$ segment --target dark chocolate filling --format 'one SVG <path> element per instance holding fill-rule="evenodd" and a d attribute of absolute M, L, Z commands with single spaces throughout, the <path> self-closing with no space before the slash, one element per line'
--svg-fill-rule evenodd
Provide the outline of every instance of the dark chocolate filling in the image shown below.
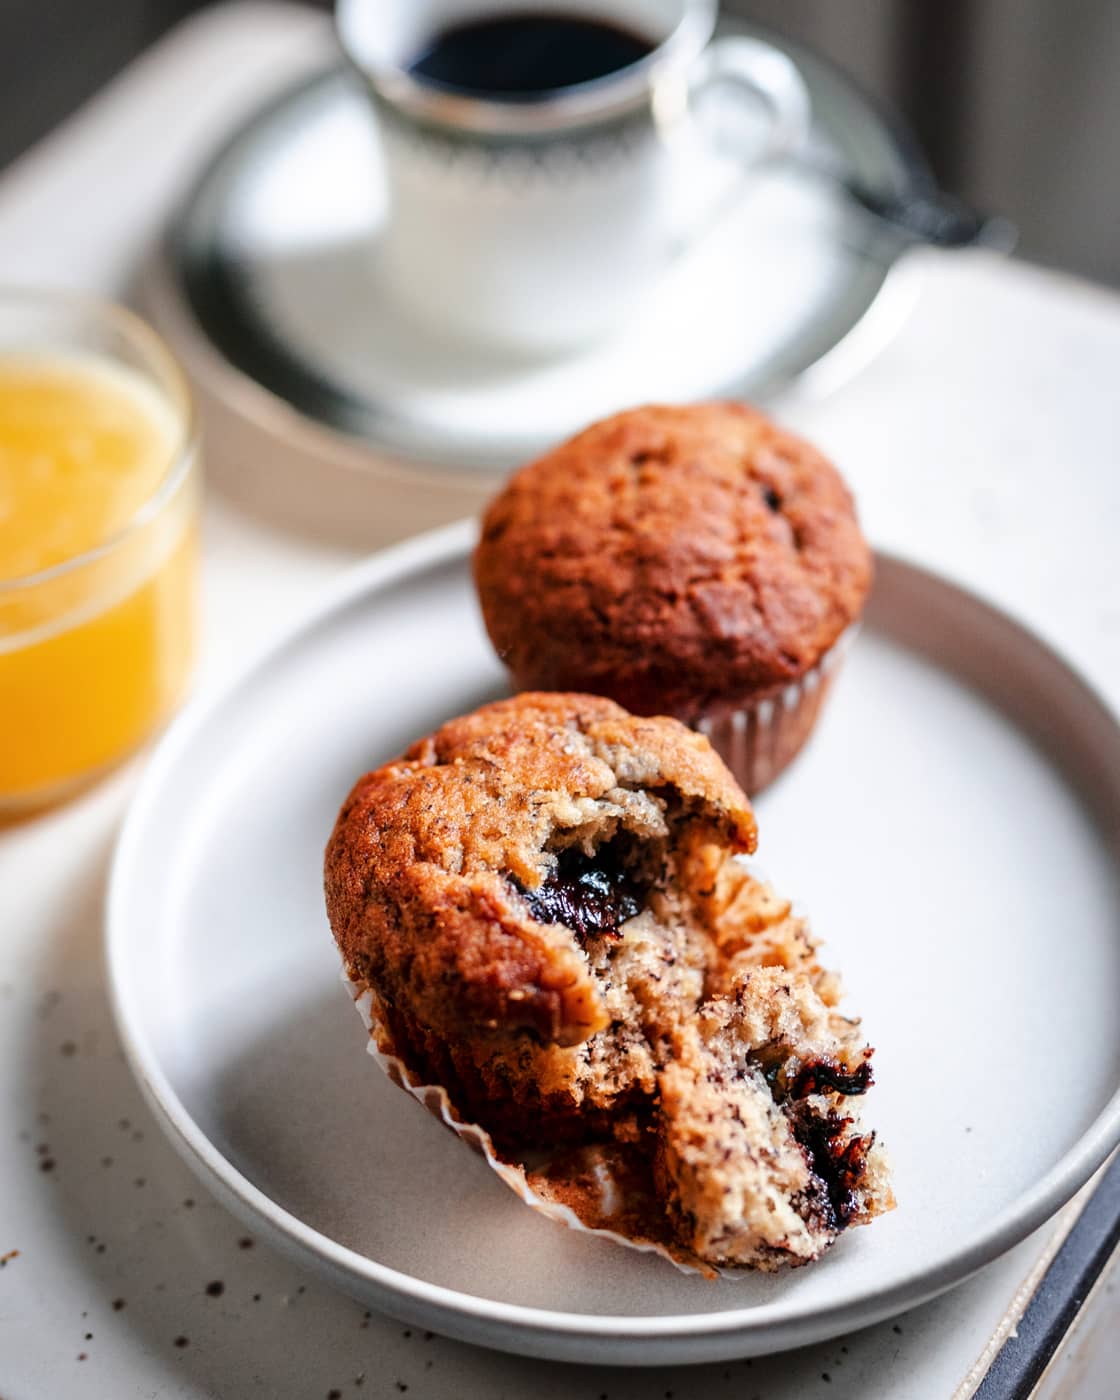
<path fill-rule="evenodd" d="M 617 937 L 620 926 L 641 911 L 647 889 L 625 868 L 617 842 L 607 842 L 590 856 L 577 848 L 569 848 L 559 853 L 555 867 L 540 885 L 532 889 L 517 885 L 534 918 L 543 923 L 559 923 L 567 926 L 579 937 Z"/>
<path fill-rule="evenodd" d="M 822 1058 L 805 1061 L 788 1079 L 784 1071 L 790 1048 L 779 1042 L 773 1042 L 755 1051 L 751 1058 L 761 1070 L 776 1103 L 781 1104 L 802 1099 L 810 1095 L 829 1091 L 848 1096 L 862 1095 L 874 1082 L 871 1060 L 865 1060 L 853 1070 L 832 1059 Z"/>
<path fill-rule="evenodd" d="M 868 1059 L 863 1062 L 851 1073 L 833 1061 L 822 1059 L 806 1063 L 799 1071 L 788 1091 L 790 1098 L 799 1099 L 824 1090 L 829 1090 L 845 1095 L 860 1095 L 866 1092 L 873 1082 L 872 1066 Z"/>
<path fill-rule="evenodd" d="M 844 1144 L 843 1135 L 851 1120 L 834 1112 L 823 1115 L 810 1111 L 799 1115 L 794 1122 L 794 1135 L 805 1154 L 810 1169 L 824 1188 L 824 1199 L 818 1203 L 829 1218 L 828 1225 L 837 1231 L 844 1229 L 859 1211 L 859 1186 L 865 1170 L 867 1155 L 874 1141 L 874 1134 L 852 1137 Z"/>

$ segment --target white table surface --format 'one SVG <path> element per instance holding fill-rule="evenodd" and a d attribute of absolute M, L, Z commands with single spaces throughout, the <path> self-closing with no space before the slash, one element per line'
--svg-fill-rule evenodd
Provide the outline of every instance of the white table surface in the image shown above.
<path fill-rule="evenodd" d="M 101 958 L 101 902 L 111 843 L 143 758 L 61 811 L 0 833 L 0 1257 L 0 1306 L 1 1400 L 245 1397 L 409 1396 L 411 1400 L 542 1396 L 545 1400 L 872 1397 L 913 1400 L 969 1394 L 992 1349 L 1012 1326 L 1064 1225 L 1056 1221 L 945 1298 L 884 1326 L 788 1356 L 690 1370 L 627 1372 L 526 1362 L 441 1340 L 375 1316 L 265 1248 L 209 1197 L 162 1139 L 125 1067 L 109 1016 Z M 825 399 L 787 398 L 776 411 L 834 455 L 854 487 L 873 539 L 963 580 L 1030 623 L 1120 707 L 1120 597 L 1116 561 L 1120 531 L 1120 299 L 1108 291 L 990 255 L 917 255 L 925 287 L 912 319 L 882 357 Z M 323 17 L 274 3 L 231 3 L 181 26 L 65 126 L 0 178 L 0 280 L 63 285 L 120 293 L 184 179 L 241 113 L 329 51 Z M 211 495 L 205 517 L 206 684 L 276 632 L 354 553 L 274 533 Z"/>

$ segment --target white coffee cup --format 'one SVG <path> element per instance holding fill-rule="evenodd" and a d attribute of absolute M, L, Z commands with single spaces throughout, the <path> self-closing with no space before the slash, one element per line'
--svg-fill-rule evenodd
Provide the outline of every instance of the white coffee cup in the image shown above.
<path fill-rule="evenodd" d="M 389 212 L 377 252 L 381 285 L 409 315 L 446 338 L 495 353 L 544 354 L 570 349 L 602 335 L 626 319 L 679 252 L 712 224 L 711 198 L 698 203 L 689 171 L 715 141 L 698 111 L 698 98 L 716 84 L 733 83 L 766 113 L 761 138 L 735 158 L 739 172 L 798 147 L 808 136 L 811 104 L 798 70 L 785 54 L 760 40 L 735 37 L 712 40 L 718 0 L 517 0 L 505 10 L 582 16 L 612 22 L 644 37 L 654 46 L 647 56 L 606 76 L 527 100 L 489 100 L 432 83 L 409 70 L 434 35 L 466 20 L 502 15 L 502 0 L 337 0 L 337 26 L 344 50 L 364 81 L 376 110 L 387 180 Z"/>

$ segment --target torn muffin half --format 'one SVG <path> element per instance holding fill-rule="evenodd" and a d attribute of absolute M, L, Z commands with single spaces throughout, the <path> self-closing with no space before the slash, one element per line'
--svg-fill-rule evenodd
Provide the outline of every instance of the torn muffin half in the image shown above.
<path fill-rule="evenodd" d="M 331 926 L 379 1053 L 397 1079 L 475 1142 L 525 1200 L 698 1269 L 771 1269 L 815 1260 L 847 1226 L 865 1223 L 894 1205 L 884 1151 L 859 1124 L 856 1103 L 871 1084 L 871 1054 L 854 1021 L 837 1012 L 838 980 L 820 967 L 807 924 L 741 860 L 755 848 L 756 827 L 748 801 L 706 739 L 671 719 L 634 717 L 609 700 L 577 694 L 525 693 L 452 721 L 355 785 L 340 813 L 326 851 L 325 888 Z"/>

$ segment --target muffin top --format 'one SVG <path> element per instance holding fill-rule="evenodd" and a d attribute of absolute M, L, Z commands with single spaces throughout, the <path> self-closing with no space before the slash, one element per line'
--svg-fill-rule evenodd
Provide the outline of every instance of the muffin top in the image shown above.
<path fill-rule="evenodd" d="M 747 800 L 706 739 L 670 719 L 638 719 L 600 696 L 531 693 L 495 703 L 447 724 L 403 755 L 359 780 L 340 811 L 324 860 L 326 899 L 331 925 L 352 980 L 376 985 L 381 996 L 435 1032 L 450 1036 L 530 1030 L 543 1040 L 573 1045 L 601 1028 L 607 1018 L 579 940 L 608 933 L 634 913 L 646 889 L 638 852 L 664 839 L 668 813 L 687 810 L 690 822 L 710 829 L 736 851 L 754 850 L 755 825 Z"/>
<path fill-rule="evenodd" d="M 871 555 L 858 524 L 850 494 L 836 469 L 815 449 L 742 403 L 642 407 L 600 421 L 515 474 L 487 510 L 473 564 L 482 610 L 492 642 L 520 687 L 581 690 L 607 695 L 638 713 L 669 713 L 686 720 L 781 688 L 810 669 L 859 615 L 872 581 Z"/>

